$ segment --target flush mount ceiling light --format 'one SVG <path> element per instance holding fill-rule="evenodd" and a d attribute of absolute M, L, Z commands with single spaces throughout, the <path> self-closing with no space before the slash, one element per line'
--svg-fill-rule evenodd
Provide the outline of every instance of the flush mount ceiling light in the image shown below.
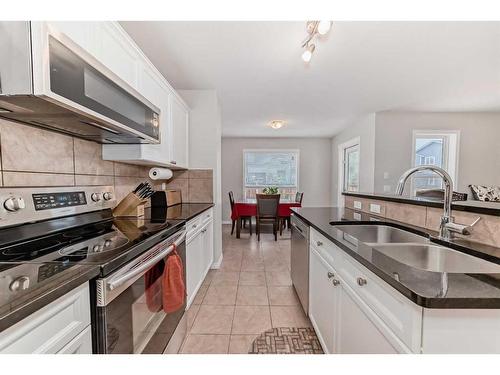
<path fill-rule="evenodd" d="M 309 63 L 312 57 L 312 55 L 315 49 L 315 44 L 313 43 L 313 39 L 318 36 L 323 36 L 327 34 L 330 30 L 332 25 L 332 21 L 308 21 L 306 25 L 306 30 L 308 34 L 307 38 L 303 42 L 301 47 L 305 49 L 302 54 L 302 58 L 304 62 Z"/>
<path fill-rule="evenodd" d="M 278 129 L 282 128 L 285 124 L 285 121 L 281 120 L 274 120 L 270 122 L 267 125 L 273 129 Z"/>

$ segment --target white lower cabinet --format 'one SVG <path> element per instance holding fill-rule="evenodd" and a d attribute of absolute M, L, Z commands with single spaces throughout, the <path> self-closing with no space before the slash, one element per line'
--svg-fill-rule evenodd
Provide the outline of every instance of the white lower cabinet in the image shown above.
<path fill-rule="evenodd" d="M 187 308 L 191 305 L 211 266 L 213 262 L 213 210 L 211 209 L 199 215 L 187 223 L 186 248 L 186 252 Z"/>
<path fill-rule="evenodd" d="M 87 354 L 92 353 L 92 344 L 91 327 L 89 326 L 82 332 L 56 354 Z"/>
<path fill-rule="evenodd" d="M 335 327 L 337 318 L 338 296 L 338 288 L 334 288 L 332 281 L 335 270 L 311 247 L 310 261 L 309 300 L 309 317 L 317 333 L 319 339 L 323 348 L 326 353 L 335 353 Z"/>
<path fill-rule="evenodd" d="M 310 243 L 309 304 L 309 317 L 325 352 L 330 353 L 415 353 L 435 354 L 446 353 L 454 354 L 463 353 L 500 353 L 500 309 L 428 309 L 417 305 L 399 293 L 388 284 L 315 230 L 311 229 Z"/>
<path fill-rule="evenodd" d="M 397 341 L 376 315 L 345 282 L 340 276 L 337 270 L 329 265 L 323 257 L 311 245 L 310 258 L 310 274 L 309 317 L 317 334 L 324 351 L 328 353 L 343 353 L 347 354 L 360 353 L 388 353 L 409 352 L 403 345 L 397 345 Z"/>
<path fill-rule="evenodd" d="M 336 353 L 349 354 L 394 354 L 400 351 L 393 346 L 386 336 L 391 333 L 380 324 L 375 324 L 377 317 L 359 298 L 347 285 L 343 285 L 337 289 L 340 291 L 338 299 L 339 306 L 338 306 L 337 337 Z"/>
<path fill-rule="evenodd" d="M 0 333 L 0 353 L 23 354 L 30 354 L 82 353 L 92 354 L 90 326 L 90 300 L 88 283 L 85 283 L 32 314 Z"/>
<path fill-rule="evenodd" d="M 312 230 L 310 246 L 309 315 L 325 353 L 360 353 L 364 354 L 419 353 L 421 345 L 421 322 L 422 308 L 381 286 L 381 280 L 351 258 L 335 245 Z"/>

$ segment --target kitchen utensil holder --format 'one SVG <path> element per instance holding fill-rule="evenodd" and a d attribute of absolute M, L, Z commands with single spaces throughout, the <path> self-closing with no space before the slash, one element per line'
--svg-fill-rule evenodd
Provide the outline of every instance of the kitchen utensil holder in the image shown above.
<path fill-rule="evenodd" d="M 140 198 L 132 192 L 120 201 L 120 202 L 113 210 L 113 217 L 139 217 L 144 216 L 144 212 L 145 204 L 147 201 Z"/>

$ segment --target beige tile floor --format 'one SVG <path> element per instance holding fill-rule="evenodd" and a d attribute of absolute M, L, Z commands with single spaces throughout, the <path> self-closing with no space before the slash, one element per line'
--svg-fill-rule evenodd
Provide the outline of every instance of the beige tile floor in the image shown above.
<path fill-rule="evenodd" d="M 211 270 L 205 280 L 187 314 L 188 320 L 188 334 L 181 348 L 180 353 L 201 354 L 248 353 L 254 339 L 265 330 L 276 327 L 309 327 L 310 323 L 302 309 L 291 283 L 290 272 L 290 232 L 286 229 L 278 241 L 274 241 L 273 234 L 263 233 L 259 243 L 255 235 L 249 236 L 248 232 L 242 232 L 240 240 L 230 235 L 230 225 L 223 225 L 223 261 L 219 270 Z"/>

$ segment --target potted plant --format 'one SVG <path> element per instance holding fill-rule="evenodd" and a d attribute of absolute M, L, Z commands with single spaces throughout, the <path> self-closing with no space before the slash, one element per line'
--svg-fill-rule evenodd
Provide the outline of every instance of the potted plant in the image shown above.
<path fill-rule="evenodd" d="M 279 191 L 278 187 L 265 187 L 263 190 L 263 194 L 269 195 L 274 194 L 278 194 L 279 192 Z"/>

